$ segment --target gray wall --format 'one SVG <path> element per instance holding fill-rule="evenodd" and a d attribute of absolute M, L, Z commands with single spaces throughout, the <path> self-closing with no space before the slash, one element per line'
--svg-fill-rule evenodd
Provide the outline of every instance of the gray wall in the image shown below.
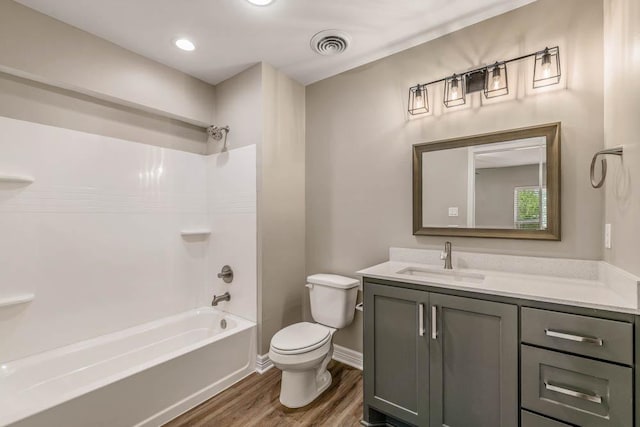
<path fill-rule="evenodd" d="M 468 175 L 468 148 L 459 148 L 458 149 L 442 150 L 423 153 L 423 225 L 434 227 L 444 227 L 453 226 L 466 227 L 467 223 Z M 458 217 L 448 217 L 448 207 L 458 207 Z"/>
<path fill-rule="evenodd" d="M 640 78 L 640 3 L 636 0 L 605 0 L 605 116 L 605 143 L 607 147 L 624 146 L 624 158 L 622 164 L 618 158 L 610 158 L 608 162 L 609 170 L 606 186 L 606 212 L 605 223 L 612 223 L 612 249 L 605 249 L 605 259 L 611 263 L 640 276 L 640 257 L 638 253 L 640 238 L 640 119 Z"/>
<path fill-rule="evenodd" d="M 529 186 L 537 186 L 539 178 L 539 165 L 524 165 L 522 166 L 480 169 L 476 170 L 475 205 L 476 227 L 481 228 L 514 228 L 514 187 Z"/>
<path fill-rule="evenodd" d="M 307 273 L 332 272 L 353 276 L 356 270 L 387 260 L 388 246 L 441 248 L 446 238 L 412 236 L 411 144 L 560 121 L 562 125 L 562 186 L 563 237 L 561 242 L 545 242 L 459 238 L 453 239 L 454 249 L 575 258 L 600 259 L 602 255 L 603 194 L 590 189 L 588 169 L 592 153 L 603 147 L 603 70 L 599 65 L 603 60 L 603 9 L 601 0 L 540 0 L 527 6 L 307 87 Z M 406 111 L 407 93 L 410 86 L 501 59 L 528 53 L 557 44 L 562 46 L 563 86 L 539 93 L 531 94 L 530 61 L 512 69 L 513 96 L 480 107 L 480 97 L 472 96 L 468 108 L 445 112 L 439 93 L 431 96 L 434 114 L 409 120 Z M 335 343 L 361 350 L 361 317 L 358 313 L 354 325 L 338 332 Z"/>
<path fill-rule="evenodd" d="M 304 87 L 267 64 L 262 64 L 263 110 L 263 139 L 258 151 L 258 288 L 260 329 L 258 347 L 260 355 L 268 353 L 271 337 L 283 327 L 301 321 L 303 299 L 308 299 L 305 284 L 305 92 Z"/>

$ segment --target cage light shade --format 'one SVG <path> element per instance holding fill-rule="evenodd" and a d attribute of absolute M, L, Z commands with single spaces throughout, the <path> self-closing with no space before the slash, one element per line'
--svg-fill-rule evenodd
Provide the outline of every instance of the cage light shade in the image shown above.
<path fill-rule="evenodd" d="M 487 70 L 485 74 L 485 86 L 484 90 L 486 98 L 491 98 L 506 95 L 509 93 L 508 84 L 508 77 L 506 64 L 504 62 L 500 63 L 496 62 L 494 65 L 487 67 Z"/>
<path fill-rule="evenodd" d="M 561 71 L 560 60 L 558 47 L 546 48 L 542 51 L 536 53 L 535 59 L 533 87 L 537 88 L 560 83 Z"/>
<path fill-rule="evenodd" d="M 428 113 L 429 111 L 428 93 L 426 85 L 417 84 L 416 86 L 410 88 L 409 95 L 409 99 L 408 110 L 409 114 L 414 115 Z"/>
<path fill-rule="evenodd" d="M 454 74 L 454 75 L 450 77 L 445 80 L 444 105 L 447 107 L 452 107 L 462 105 L 466 103 L 465 94 L 465 83 L 463 75 L 458 75 Z"/>

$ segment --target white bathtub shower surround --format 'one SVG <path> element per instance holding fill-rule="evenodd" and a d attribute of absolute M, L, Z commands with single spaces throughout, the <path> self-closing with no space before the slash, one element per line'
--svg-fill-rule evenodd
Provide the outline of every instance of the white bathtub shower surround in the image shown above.
<path fill-rule="evenodd" d="M 29 185 L 0 182 L 0 302 L 35 293 L 36 298 L 27 304 L 0 307 L 0 364 L 208 305 L 218 283 L 217 270 L 227 263 L 234 268 L 236 279 L 229 290 L 233 297 L 231 303 L 221 303 L 219 308 L 256 321 L 255 236 L 255 145 L 212 156 L 204 156 L 80 132 L 0 117 L 0 175 L 33 177 L 35 181 Z M 184 231 L 211 232 L 208 237 L 182 235 Z"/>
<path fill-rule="evenodd" d="M 211 308 L 201 308 L 107 335 L 36 355 L 0 366 L 0 425 L 32 426 L 61 425 L 67 427 L 93 425 L 111 426 L 160 425 L 219 392 L 252 372 L 255 364 L 255 323 Z"/>
<path fill-rule="evenodd" d="M 209 256 L 212 261 L 208 264 L 209 270 L 206 283 L 206 300 L 210 302 L 214 294 L 219 295 L 228 291 L 231 295 L 231 301 L 219 303 L 219 307 L 228 312 L 257 322 L 257 228 L 256 205 L 256 144 L 239 148 L 212 155 L 207 157 L 208 185 L 208 210 L 213 226 Z M 224 283 L 217 275 L 224 265 L 230 265 L 234 272 L 234 278 L 231 284 Z"/>
<path fill-rule="evenodd" d="M 453 270 L 445 271 L 440 257 L 441 251 L 435 250 L 391 248 L 389 261 L 360 271 L 359 275 L 374 278 L 396 280 L 418 284 L 548 302 L 635 314 L 640 314 L 640 278 L 602 261 L 565 259 L 474 253 L 453 250 Z"/>
<path fill-rule="evenodd" d="M 0 308 L 0 364 L 205 305 L 201 291 L 205 282 L 208 242 L 186 242 L 180 235 L 180 230 L 211 226 L 207 208 L 207 162 L 203 156 L 80 132 L 0 117 L 0 173 L 33 176 L 36 182 L 26 185 L 0 184 L 0 299 L 25 294 L 35 294 L 36 298 L 29 304 Z"/>

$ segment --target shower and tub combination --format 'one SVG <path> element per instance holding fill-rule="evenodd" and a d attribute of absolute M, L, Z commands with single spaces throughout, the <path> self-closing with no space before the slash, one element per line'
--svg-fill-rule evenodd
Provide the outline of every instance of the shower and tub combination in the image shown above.
<path fill-rule="evenodd" d="M 156 426 L 165 423 L 255 371 L 257 302 L 255 230 L 255 145 L 229 150 L 223 154 L 207 156 L 0 117 L 0 258 L 3 262 L 0 274 L 0 426 L 22 427 L 51 426 Z M 228 129 L 212 129 L 212 138 L 225 137 Z"/>
<path fill-rule="evenodd" d="M 0 425 L 17 427 L 46 426 L 85 427 L 89 425 L 120 426 L 157 426 L 167 422 L 253 372 L 255 367 L 255 323 L 213 308 L 201 308 L 93 339 L 88 340 L 0 365 Z"/>

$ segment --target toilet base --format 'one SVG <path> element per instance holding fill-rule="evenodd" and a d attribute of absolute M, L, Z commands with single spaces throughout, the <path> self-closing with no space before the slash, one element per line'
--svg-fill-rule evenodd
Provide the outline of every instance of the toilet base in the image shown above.
<path fill-rule="evenodd" d="M 331 373 L 326 370 L 318 376 L 315 369 L 310 371 L 282 371 L 282 381 L 280 395 L 280 403 L 289 408 L 300 408 L 311 403 L 331 385 L 332 381 Z"/>

